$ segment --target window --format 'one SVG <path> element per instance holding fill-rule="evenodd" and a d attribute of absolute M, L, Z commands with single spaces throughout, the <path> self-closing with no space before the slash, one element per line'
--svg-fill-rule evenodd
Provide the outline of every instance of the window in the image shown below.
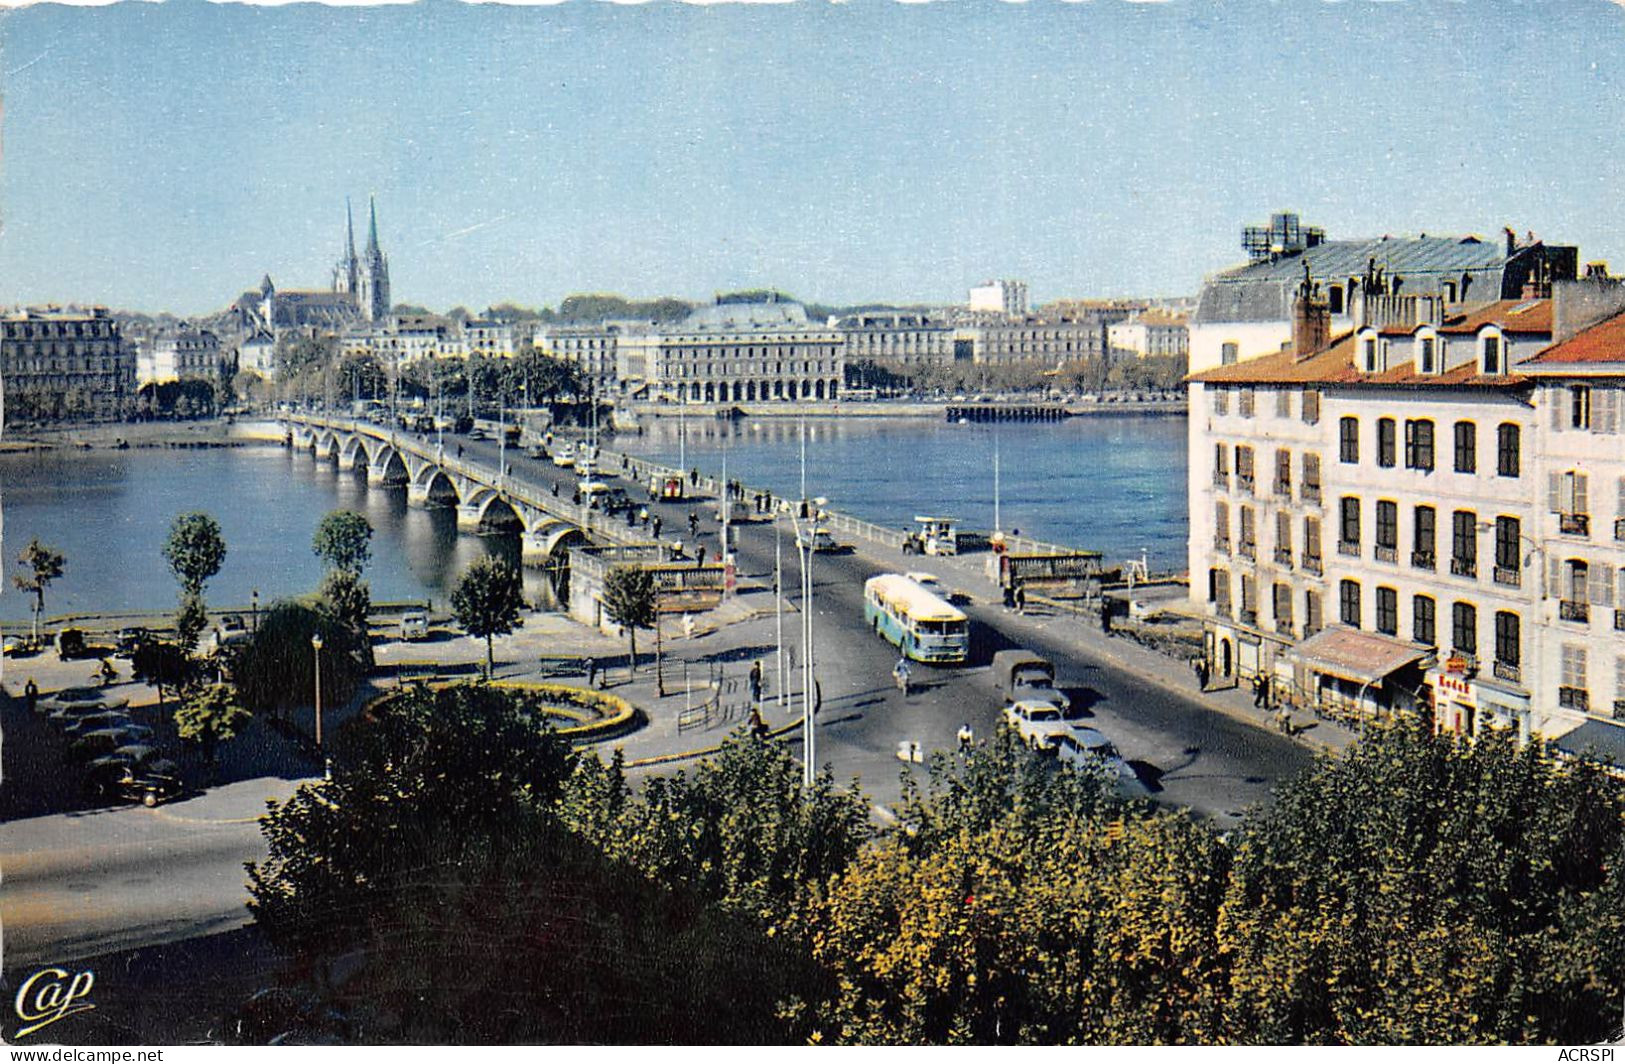
<path fill-rule="evenodd" d="M 1250 557 L 1255 556 L 1255 514 L 1252 506 L 1241 506 L 1239 510 L 1239 537 L 1238 548 L 1243 555 Z"/>
<path fill-rule="evenodd" d="M 1406 421 L 1406 467 L 1413 470 L 1430 471 L 1434 468 L 1434 422 L 1428 419 L 1418 419 Z"/>
<path fill-rule="evenodd" d="M 1303 551 L 1305 563 L 1318 571 L 1321 554 L 1321 525 L 1319 517 L 1310 517 L 1304 518 L 1304 538 Z"/>
<path fill-rule="evenodd" d="M 1238 409 L 1239 416 L 1246 418 L 1252 418 L 1255 414 L 1255 391 L 1250 388 L 1244 388 L 1239 392 Z"/>
<path fill-rule="evenodd" d="M 1239 351 L 1239 345 L 1235 342 L 1225 342 L 1221 344 L 1221 365 L 1233 365 L 1238 361 Z"/>
<path fill-rule="evenodd" d="M 1359 457 L 1358 419 L 1353 417 L 1342 417 L 1339 424 L 1340 442 L 1340 461 L 1349 464 L 1358 463 Z"/>
<path fill-rule="evenodd" d="M 1520 559 L 1521 524 L 1519 518 L 1507 516 L 1497 516 L 1495 524 L 1495 564 L 1498 580 L 1516 585 L 1521 568 Z M 1511 574 L 1510 580 L 1501 579 L 1506 572 Z"/>
<path fill-rule="evenodd" d="M 1521 659 L 1520 632 L 1520 618 L 1515 612 L 1499 611 L 1495 615 L 1495 663 L 1500 666 L 1504 666 L 1516 669 L 1520 664 Z"/>
<path fill-rule="evenodd" d="M 1379 554 L 1379 560 L 1393 560 L 1397 550 L 1398 529 L 1397 518 L 1397 503 L 1386 500 L 1379 500 L 1376 505 L 1376 518 L 1375 545 Z M 1386 552 L 1386 559 L 1382 556 Z"/>
<path fill-rule="evenodd" d="M 1328 314 L 1337 315 L 1344 313 L 1344 290 L 1342 285 L 1334 284 L 1328 287 Z"/>
<path fill-rule="evenodd" d="M 1477 656 L 1476 608 L 1471 603 L 1455 602 L 1452 609 L 1452 646 L 1455 651 L 1470 656 Z"/>
<path fill-rule="evenodd" d="M 1375 626 L 1378 632 L 1392 636 L 1397 634 L 1397 592 L 1394 588 L 1380 587 L 1376 589 L 1375 604 L 1376 611 Z"/>
<path fill-rule="evenodd" d="M 1217 416 L 1227 416 L 1229 405 L 1228 398 L 1229 394 L 1228 389 L 1221 387 L 1215 387 L 1211 396 L 1213 414 Z"/>
<path fill-rule="evenodd" d="M 1323 625 L 1323 614 L 1321 596 L 1319 592 L 1314 590 L 1306 590 L 1305 594 L 1304 633 L 1306 637 L 1320 630 Z"/>
<path fill-rule="evenodd" d="M 1377 456 L 1376 460 L 1379 467 L 1386 468 L 1392 468 L 1396 463 L 1396 425 L 1394 420 L 1390 418 L 1381 418 L 1377 424 Z"/>
<path fill-rule="evenodd" d="M 1356 497 L 1343 497 L 1340 501 L 1340 552 L 1358 555 L 1360 540 L 1360 500 Z"/>
<path fill-rule="evenodd" d="M 1501 337 L 1494 335 L 1485 335 L 1482 340 L 1482 373 L 1489 375 L 1499 374 L 1501 370 L 1501 362 L 1502 344 Z"/>
<path fill-rule="evenodd" d="M 1276 560 L 1281 564 L 1290 566 L 1292 559 L 1292 516 L 1287 510 L 1279 510 L 1276 514 Z"/>
<path fill-rule="evenodd" d="M 1419 339 L 1419 372 L 1423 374 L 1432 374 L 1436 372 L 1436 338 L 1432 336 L 1424 336 Z"/>
<path fill-rule="evenodd" d="M 1589 515 L 1588 478 L 1586 474 L 1571 470 L 1566 472 L 1550 474 L 1548 488 L 1548 508 L 1564 518 L 1560 530 L 1566 534 L 1588 534 L 1587 522 L 1579 519 Z"/>
<path fill-rule="evenodd" d="M 1303 423 L 1312 425 L 1317 424 L 1320 416 L 1320 392 L 1313 390 L 1305 390 L 1302 394 L 1301 407 Z"/>
<path fill-rule="evenodd" d="M 1424 595 L 1416 595 L 1413 600 L 1413 641 L 1424 646 L 1437 646 L 1436 625 L 1436 604 L 1432 598 Z"/>
<path fill-rule="evenodd" d="M 1343 624 L 1356 629 L 1360 627 L 1361 604 L 1360 599 L 1360 586 L 1357 581 L 1345 579 L 1340 582 L 1340 617 Z"/>
<path fill-rule="evenodd" d="M 1289 496 L 1291 492 L 1292 469 L 1291 452 L 1285 449 L 1278 449 L 1276 453 L 1276 467 L 1275 494 Z"/>
<path fill-rule="evenodd" d="M 1365 372 L 1372 373 L 1379 371 L 1378 349 L 1376 337 L 1367 337 L 1362 342 Z"/>
<path fill-rule="evenodd" d="M 1210 570 L 1209 587 L 1209 600 L 1215 604 L 1218 612 L 1228 615 L 1230 610 L 1230 578 L 1227 570 L 1217 568 Z"/>
<path fill-rule="evenodd" d="M 1412 564 L 1418 568 L 1433 569 L 1435 565 L 1436 541 L 1436 512 L 1432 506 L 1417 506 L 1414 511 Z"/>
<path fill-rule="evenodd" d="M 1215 544 L 1218 549 L 1227 551 L 1229 544 L 1229 507 L 1225 501 L 1221 500 L 1215 502 L 1214 526 Z"/>
<path fill-rule="evenodd" d="M 1451 570 L 1452 574 L 1471 577 L 1476 576 L 1476 564 L 1477 522 L 1476 513 L 1469 511 L 1455 511 L 1453 515 L 1453 544 Z"/>
<path fill-rule="evenodd" d="M 1590 709 L 1587 691 L 1587 653 L 1584 645 L 1563 644 L 1561 650 L 1561 684 L 1559 694 L 1559 705 L 1584 711 Z"/>
<path fill-rule="evenodd" d="M 1255 578 L 1244 573 L 1241 578 L 1241 619 L 1247 623 L 1256 623 L 1257 615 L 1257 591 Z"/>
<path fill-rule="evenodd" d="M 1291 585 L 1284 583 L 1275 583 L 1273 587 L 1273 601 L 1274 617 L 1279 627 L 1290 627 L 1292 620 L 1292 602 Z"/>
<path fill-rule="evenodd" d="M 1251 447 L 1240 445 L 1236 445 L 1235 450 L 1236 473 L 1243 491 L 1252 492 L 1254 477 L 1253 451 Z"/>
<path fill-rule="evenodd" d="M 1454 427 L 1455 452 L 1454 469 L 1457 473 L 1472 474 L 1476 472 L 1476 425 L 1469 421 L 1458 421 Z"/>
<path fill-rule="evenodd" d="M 1569 390 L 1570 396 L 1570 427 L 1576 429 L 1589 429 L 1591 425 L 1591 388 L 1586 385 L 1573 385 Z"/>
<path fill-rule="evenodd" d="M 1502 423 L 1497 430 L 1497 472 L 1499 476 L 1517 478 L 1520 474 L 1520 430 L 1518 425 L 1511 423 Z"/>
<path fill-rule="evenodd" d="M 1276 417 L 1286 419 L 1291 417 L 1291 392 L 1284 388 L 1276 389 Z"/>
<path fill-rule="evenodd" d="M 1305 452 L 1302 459 L 1302 494 L 1305 500 L 1318 502 L 1320 498 L 1320 458 L 1318 454 Z M 1625 515 L 1625 508 L 1622 508 L 1622 515 Z M 1622 478 L 1622 484 L 1625 484 L 1625 478 Z"/>
<path fill-rule="evenodd" d="M 1227 477 L 1229 472 L 1228 449 L 1227 445 L 1223 443 L 1216 443 L 1215 448 L 1215 477 Z"/>

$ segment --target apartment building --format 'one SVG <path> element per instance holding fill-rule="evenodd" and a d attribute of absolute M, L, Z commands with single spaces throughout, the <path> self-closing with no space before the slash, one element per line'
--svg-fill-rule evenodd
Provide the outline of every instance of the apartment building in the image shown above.
<path fill-rule="evenodd" d="M 843 335 L 845 347 L 844 358 L 848 364 L 865 361 L 908 367 L 943 366 L 954 362 L 957 350 L 966 361 L 972 357 L 971 345 L 967 343 L 956 344 L 956 329 L 947 316 L 911 311 L 877 311 L 850 315 L 837 320 L 835 325 Z"/>
<path fill-rule="evenodd" d="M 15 418 L 51 420 L 62 418 L 113 418 L 121 415 L 135 391 L 135 356 L 122 338 L 118 324 L 106 308 L 75 310 L 51 307 L 20 309 L 0 317 L 0 379 L 4 387 L 6 407 Z"/>
<path fill-rule="evenodd" d="M 1553 299 L 1500 300 L 1465 311 L 1428 295 L 1395 296 L 1369 309 L 1381 312 L 1333 340 L 1327 299 L 1307 281 L 1294 300 L 1293 341 L 1274 354 L 1208 370 L 1191 377 L 1191 594 L 1204 618 L 1206 651 L 1216 682 L 1265 680 L 1277 698 L 1362 715 L 1405 706 L 1427 708 L 1441 728 L 1472 734 L 1491 725 L 1554 738 L 1613 716 L 1615 699 L 1625 700 L 1625 613 L 1624 602 L 1625 525 L 1596 517 L 1598 484 L 1620 495 L 1613 515 L 1625 519 L 1625 400 L 1613 385 L 1625 383 L 1625 323 L 1581 328 L 1582 319 L 1625 304 L 1617 283 L 1599 303 L 1585 281 L 1559 285 Z M 1574 339 L 1553 346 L 1551 340 L 1579 327 Z M 1619 742 L 1625 729 L 1612 729 L 1603 740 Z M 1565 302 L 1588 313 L 1564 316 Z"/>
<path fill-rule="evenodd" d="M 540 323 L 534 329 L 532 344 L 542 353 L 574 364 L 585 378 L 595 383 L 601 394 L 612 391 L 616 385 L 618 341 L 623 332 L 646 331 L 653 326 L 648 322 L 605 322 L 593 325 Z"/>

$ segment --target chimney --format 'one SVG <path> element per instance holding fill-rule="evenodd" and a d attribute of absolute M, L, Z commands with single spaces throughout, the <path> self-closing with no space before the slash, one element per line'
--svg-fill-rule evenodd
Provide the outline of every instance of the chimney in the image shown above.
<path fill-rule="evenodd" d="M 1503 228 L 1505 239 L 1505 253 L 1507 257 L 1511 257 L 1515 253 L 1518 248 L 1517 238 L 1513 229 L 1509 226 Z"/>
<path fill-rule="evenodd" d="M 1312 281 L 1309 272 L 1309 263 L 1304 262 L 1304 278 L 1296 290 L 1292 306 L 1292 340 L 1295 361 L 1302 361 L 1326 349 L 1330 339 L 1330 313 L 1328 300 L 1321 294 L 1318 284 Z"/>

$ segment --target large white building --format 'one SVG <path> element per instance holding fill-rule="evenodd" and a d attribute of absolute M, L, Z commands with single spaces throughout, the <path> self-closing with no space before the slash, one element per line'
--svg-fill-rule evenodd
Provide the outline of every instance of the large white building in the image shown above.
<path fill-rule="evenodd" d="M 1194 373 L 1190 387 L 1190 562 L 1192 599 L 1204 617 L 1205 651 L 1216 683 L 1266 680 L 1277 699 L 1359 714 L 1402 705 L 1428 706 L 1441 728 L 1472 733 L 1491 724 L 1515 728 L 1524 736 L 1580 736 L 1625 752 L 1625 729 L 1613 726 L 1616 702 L 1625 707 L 1625 626 L 1616 627 L 1625 527 L 1597 512 L 1625 514 L 1625 317 L 1585 330 L 1595 319 L 1625 307 L 1625 289 L 1613 281 L 1558 282 L 1549 298 L 1507 299 L 1467 309 L 1432 295 L 1389 295 L 1357 307 L 1349 328 L 1333 337 L 1327 297 L 1314 283 L 1301 283 L 1293 302 L 1292 340 L 1276 352 Z"/>
<path fill-rule="evenodd" d="M 1013 317 L 1021 317 L 1028 313 L 1028 284 L 1023 281 L 999 279 L 986 281 L 969 290 L 968 307 L 971 312 L 1001 314 Z"/>

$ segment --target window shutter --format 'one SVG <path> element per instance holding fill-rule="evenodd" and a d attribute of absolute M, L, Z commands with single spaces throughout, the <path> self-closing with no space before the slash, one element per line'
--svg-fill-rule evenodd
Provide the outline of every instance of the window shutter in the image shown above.
<path fill-rule="evenodd" d="M 1561 474 L 1552 471 L 1548 476 L 1548 510 L 1555 513 L 1561 512 L 1562 508 L 1562 479 Z"/>
<path fill-rule="evenodd" d="M 1564 427 L 1564 414 L 1563 393 L 1561 389 L 1555 388 L 1549 388 L 1545 390 L 1549 399 L 1551 411 L 1551 429 L 1561 431 Z"/>
<path fill-rule="evenodd" d="M 1588 493 L 1588 477 L 1584 474 L 1574 473 L 1574 508 L 1572 512 L 1576 514 L 1589 514 Z"/>
<path fill-rule="evenodd" d="M 1613 592 L 1614 572 L 1613 567 L 1606 564 L 1593 563 L 1589 569 L 1590 582 L 1589 597 L 1591 604 L 1601 608 L 1613 608 Z"/>
<path fill-rule="evenodd" d="M 1562 560 L 1554 556 L 1549 556 L 1546 591 L 1546 597 L 1555 598 L 1563 598 L 1563 585 Z"/>

